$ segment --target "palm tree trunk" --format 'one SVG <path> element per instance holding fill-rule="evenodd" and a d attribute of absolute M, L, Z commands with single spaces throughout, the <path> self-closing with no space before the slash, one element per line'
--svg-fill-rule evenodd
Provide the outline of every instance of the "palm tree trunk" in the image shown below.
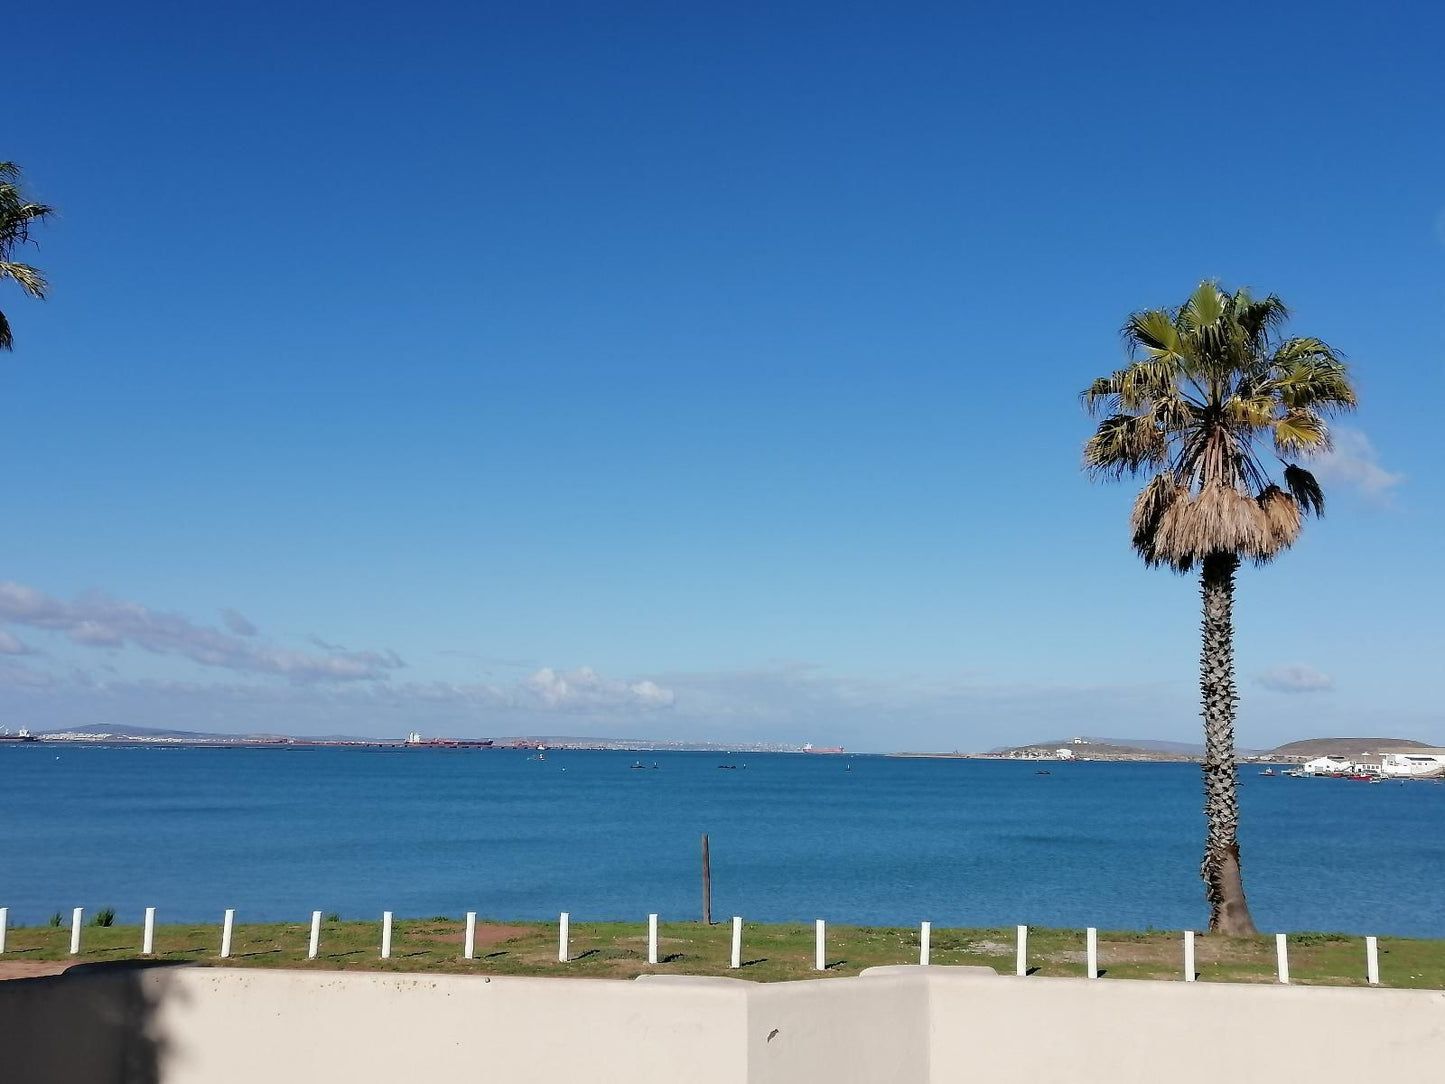
<path fill-rule="evenodd" d="M 1238 803 L 1234 740 L 1234 713 L 1238 698 L 1234 680 L 1232 618 L 1234 576 L 1240 561 L 1233 553 L 1213 553 L 1205 558 L 1200 579 L 1203 608 L 1201 665 L 1201 688 L 1205 737 L 1203 771 L 1208 840 L 1201 870 L 1211 910 L 1210 931 L 1232 936 L 1256 934 L 1243 891 L 1237 833 Z"/>

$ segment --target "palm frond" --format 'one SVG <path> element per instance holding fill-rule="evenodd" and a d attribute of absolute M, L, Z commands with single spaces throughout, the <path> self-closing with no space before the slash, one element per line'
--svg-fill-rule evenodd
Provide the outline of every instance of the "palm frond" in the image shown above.
<path fill-rule="evenodd" d="M 1294 464 L 1288 464 L 1283 473 L 1285 485 L 1298 504 L 1303 513 L 1314 515 L 1318 518 L 1323 516 L 1325 503 L 1322 487 L 1311 472 Z"/>
<path fill-rule="evenodd" d="M 1273 381 L 1279 390 L 1281 401 L 1286 408 L 1306 408 L 1335 412 L 1352 410 L 1358 403 L 1346 366 L 1320 340 L 1290 340 L 1276 351 L 1273 361 Z"/>
<path fill-rule="evenodd" d="M 3 312 L 0 312 L 0 350 L 4 350 L 8 351 L 13 349 L 13 337 L 9 323 Z"/>
<path fill-rule="evenodd" d="M 1101 421 L 1094 436 L 1086 442 L 1084 453 L 1085 467 L 1092 473 L 1117 479 L 1127 474 L 1137 473 L 1149 466 L 1165 463 L 1168 447 L 1166 436 L 1155 424 L 1150 415 L 1113 414 Z"/>
<path fill-rule="evenodd" d="M 1275 448 L 1283 456 L 1292 456 L 1304 453 L 1326 451 L 1331 447 L 1328 429 L 1320 415 L 1308 407 L 1296 407 L 1289 409 L 1273 423 Z"/>
<path fill-rule="evenodd" d="M 1255 500 L 1233 487 L 1210 482 L 1197 495 L 1174 501 L 1162 515 L 1154 536 L 1156 561 L 1167 562 L 1183 572 L 1212 553 L 1236 553 L 1258 560 L 1267 559 L 1274 551 L 1273 540 L 1263 512 Z"/>
<path fill-rule="evenodd" d="M 1156 565 L 1166 560 L 1159 554 L 1156 540 L 1160 523 L 1172 505 L 1178 501 L 1188 499 L 1188 490 L 1171 471 L 1164 471 L 1158 475 L 1141 491 L 1134 504 L 1131 519 L 1134 547 L 1149 565 Z"/>
<path fill-rule="evenodd" d="M 1131 314 L 1126 322 L 1121 334 L 1133 353 L 1142 353 L 1150 358 L 1167 357 L 1182 363 L 1184 346 L 1171 316 L 1166 310 L 1147 310 Z"/>
<path fill-rule="evenodd" d="M 1254 299 L 1246 289 L 1239 289 L 1234 296 L 1232 317 L 1241 328 L 1249 342 L 1263 348 L 1288 319 L 1290 315 L 1288 309 L 1280 298 L 1272 294 L 1260 300 Z"/>
<path fill-rule="evenodd" d="M 1296 499 L 1275 485 L 1269 485 L 1256 500 L 1263 515 L 1264 526 L 1270 537 L 1271 550 L 1270 555 L 1293 545 L 1298 538 L 1302 527 L 1302 510 Z"/>
<path fill-rule="evenodd" d="M 36 299 L 43 300 L 46 294 L 48 284 L 42 273 L 37 268 L 23 264 L 0 261 L 0 279 L 12 279 L 30 296 Z"/>
<path fill-rule="evenodd" d="M 1233 424 L 1247 430 L 1259 430 L 1268 426 L 1274 417 L 1276 403 L 1272 395 L 1261 393 L 1253 388 L 1245 387 L 1223 403 L 1223 412 Z"/>
<path fill-rule="evenodd" d="M 1214 281 L 1205 281 L 1200 284 L 1180 310 L 1180 321 L 1191 331 L 1197 333 L 1218 323 L 1225 312 L 1226 297 Z"/>
<path fill-rule="evenodd" d="M 1106 410 L 1110 413 L 1116 413 L 1118 406 L 1119 384 L 1122 371 L 1116 371 L 1112 376 L 1096 378 L 1091 385 L 1080 394 L 1080 401 L 1087 412 L 1096 416 Z"/>

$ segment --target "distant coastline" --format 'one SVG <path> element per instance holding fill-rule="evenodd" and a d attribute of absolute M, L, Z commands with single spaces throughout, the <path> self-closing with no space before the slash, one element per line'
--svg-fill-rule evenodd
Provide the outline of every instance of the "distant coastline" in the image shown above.
<path fill-rule="evenodd" d="M 40 743 L 91 746 L 137 746 L 272 749 L 336 748 L 442 750 L 576 750 L 644 752 L 794 753 L 812 755 L 847 755 L 844 747 L 820 747 L 809 744 L 743 742 L 736 743 L 566 736 L 512 736 L 493 738 L 462 738 L 409 735 L 405 737 L 370 737 L 343 735 L 301 736 L 270 734 L 233 735 L 102 724 L 91 725 L 27 734 L 24 739 L 0 732 L 0 743 L 8 738 L 25 744 Z"/>

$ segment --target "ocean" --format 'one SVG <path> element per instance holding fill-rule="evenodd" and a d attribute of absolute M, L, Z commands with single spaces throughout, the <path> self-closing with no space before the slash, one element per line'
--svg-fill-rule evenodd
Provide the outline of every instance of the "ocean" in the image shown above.
<path fill-rule="evenodd" d="M 1180 764 L 1051 763 L 1042 777 L 1033 763 L 821 755 L 549 751 L 542 762 L 522 751 L 58 746 L 0 744 L 0 900 L 14 923 L 37 924 L 56 911 L 114 906 L 120 923 L 138 923 L 143 907 L 156 905 L 160 922 L 218 921 L 224 908 L 237 908 L 239 921 L 304 921 L 315 908 L 345 917 L 458 915 L 470 909 L 493 919 L 639 919 L 658 911 L 666 922 L 700 917 L 700 835 L 711 835 L 713 918 L 905 925 L 928 919 L 936 925 L 1202 929 L 1208 921 L 1198 869 L 1204 829 L 1198 766 Z M 1260 777 L 1242 769 L 1242 845 L 1246 891 L 1260 929 L 1445 938 L 1445 786 Z"/>

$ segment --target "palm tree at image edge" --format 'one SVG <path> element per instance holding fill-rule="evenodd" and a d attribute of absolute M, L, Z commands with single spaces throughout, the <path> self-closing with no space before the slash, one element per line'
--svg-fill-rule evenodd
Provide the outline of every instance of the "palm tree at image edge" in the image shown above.
<path fill-rule="evenodd" d="M 44 300 L 48 285 L 42 272 L 33 266 L 12 260 L 16 251 L 30 241 L 31 224 L 42 221 L 53 213 L 53 208 L 27 200 L 19 188 L 21 172 L 16 163 L 0 161 L 0 280 L 14 280 L 26 294 L 38 300 Z M 0 309 L 0 349 L 13 350 L 13 335 L 4 311 Z"/>
<path fill-rule="evenodd" d="M 1149 566 L 1167 566 L 1182 574 L 1199 567 L 1203 615 L 1200 678 L 1205 744 L 1203 768 L 1207 838 L 1201 870 L 1211 911 L 1210 930 L 1228 935 L 1255 934 L 1241 879 L 1234 727 L 1238 695 L 1234 675 L 1232 613 L 1235 573 L 1244 559 L 1263 566 L 1296 541 L 1306 515 L 1323 515 L 1324 496 L 1315 476 L 1292 460 L 1330 450 L 1326 415 L 1355 408 L 1356 396 L 1341 357 L 1319 338 L 1281 336 L 1289 311 L 1276 295 L 1257 300 L 1244 290 L 1228 293 L 1206 281 L 1178 309 L 1155 309 L 1132 313 L 1122 331 L 1131 356 L 1127 366 L 1095 381 L 1081 396 L 1088 411 L 1102 418 L 1084 450 L 1085 469 L 1103 478 L 1149 477 L 1134 503 L 1131 519 L 1133 547 Z M 1278 459 L 1281 481 L 1275 482 L 1265 462 Z"/>

